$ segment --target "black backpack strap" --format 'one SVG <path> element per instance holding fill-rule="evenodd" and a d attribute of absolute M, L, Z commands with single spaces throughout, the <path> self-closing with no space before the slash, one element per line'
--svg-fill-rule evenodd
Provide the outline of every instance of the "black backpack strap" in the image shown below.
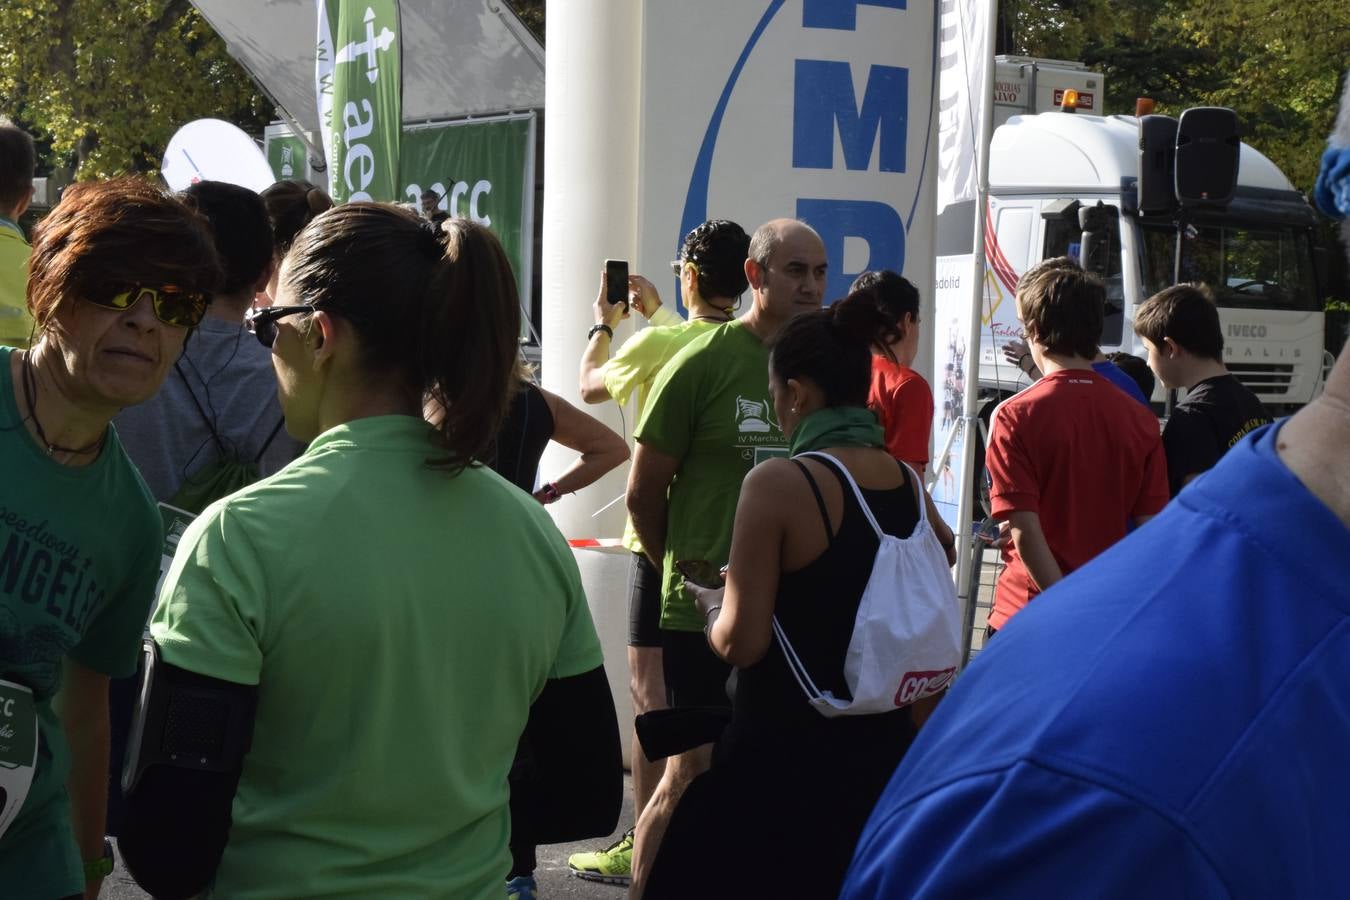
<path fill-rule="evenodd" d="M 274 427 L 259 451 L 253 461 L 255 465 L 260 464 L 263 456 L 285 424 L 284 414 L 283 416 Z"/>
<path fill-rule="evenodd" d="M 196 396 L 188 380 L 179 363 L 175 360 L 174 367 L 208 430 L 219 454 L 224 458 L 226 451 L 223 442 L 212 419 Z"/>

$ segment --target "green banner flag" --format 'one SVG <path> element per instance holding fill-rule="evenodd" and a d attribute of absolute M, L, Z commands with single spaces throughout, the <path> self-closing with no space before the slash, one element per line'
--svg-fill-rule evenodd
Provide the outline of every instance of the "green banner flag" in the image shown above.
<path fill-rule="evenodd" d="M 316 66 L 316 89 L 321 123 L 328 121 L 325 135 L 331 193 L 336 204 L 356 200 L 395 201 L 398 197 L 398 184 L 402 73 L 399 39 L 400 20 L 397 0 L 317 0 L 319 16 L 318 60 Z M 325 117 L 325 55 L 331 51 L 331 114 Z M 326 44 L 324 30 L 326 24 L 331 30 L 331 44 Z"/>
<path fill-rule="evenodd" d="M 302 180 L 306 177 L 307 163 L 307 149 L 301 138 L 291 135 L 279 135 L 265 138 L 265 150 L 268 162 L 277 180 Z"/>
<path fill-rule="evenodd" d="M 532 209 L 533 173 L 532 116 L 523 117 L 416 127 L 404 130 L 401 163 L 402 199 L 417 205 L 423 192 L 429 190 L 439 196 L 437 207 L 450 215 L 470 218 L 490 228 L 500 241 L 513 266 L 522 297 L 530 297 L 530 238 L 527 217 Z"/>

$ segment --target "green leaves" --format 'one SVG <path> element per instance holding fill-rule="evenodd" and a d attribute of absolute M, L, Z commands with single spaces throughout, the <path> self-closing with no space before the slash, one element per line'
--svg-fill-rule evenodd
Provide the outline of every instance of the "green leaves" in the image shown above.
<path fill-rule="evenodd" d="M 14 0 L 0 5 L 0 105 L 52 149 L 46 161 L 54 168 L 71 169 L 81 179 L 109 177 L 130 172 L 155 173 L 168 140 L 183 123 L 202 117 L 224 118 L 255 132 L 270 119 L 271 108 L 249 78 L 227 54 L 223 43 L 186 0 Z"/>
<path fill-rule="evenodd" d="M 1082 60 L 1106 75 L 1107 113 L 1132 113 L 1136 96 L 1150 96 L 1159 102 L 1159 112 L 1174 115 L 1193 105 L 1220 105 L 1236 109 L 1244 130 L 1244 139 L 1273 159 L 1300 190 L 1309 191 L 1316 176 L 1318 159 L 1334 121 L 1339 83 L 1350 61 L 1350 5 L 1341 0 L 1302 0 L 1294 5 L 1278 0 L 1126 0 L 1112 4 L 1098 0 L 1004 0 L 1006 18 L 1012 3 L 1013 37 L 1009 52 Z"/>

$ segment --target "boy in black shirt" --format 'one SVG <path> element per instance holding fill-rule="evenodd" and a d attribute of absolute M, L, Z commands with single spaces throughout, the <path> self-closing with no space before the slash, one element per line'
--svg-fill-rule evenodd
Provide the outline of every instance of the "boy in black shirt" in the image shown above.
<path fill-rule="evenodd" d="M 1134 326 L 1148 351 L 1148 365 L 1167 388 L 1186 388 L 1187 396 L 1175 407 L 1163 433 L 1171 495 L 1175 497 L 1188 482 L 1213 466 L 1226 451 L 1254 429 L 1273 420 L 1255 395 L 1228 371 L 1222 360 L 1223 336 L 1216 307 L 1211 292 L 1202 284 L 1181 284 L 1160 291 L 1137 309 Z"/>

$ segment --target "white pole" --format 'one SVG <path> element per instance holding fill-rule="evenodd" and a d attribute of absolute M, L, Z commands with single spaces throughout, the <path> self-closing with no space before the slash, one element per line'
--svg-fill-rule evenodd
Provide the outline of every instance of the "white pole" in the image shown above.
<path fill-rule="evenodd" d="M 989 151 L 993 128 L 994 48 L 997 30 L 997 0 L 987 0 L 987 31 L 980 90 L 982 109 L 979 140 L 976 147 L 977 189 L 972 254 L 972 305 L 971 328 L 967 345 L 965 394 L 960 426 L 963 431 L 960 489 L 958 501 L 958 548 L 957 587 L 964 621 L 970 621 L 969 606 L 976 602 L 969 585 L 973 554 L 969 551 L 972 540 L 972 512 L 978 487 L 975 482 L 974 461 L 975 442 L 980 440 L 977 405 L 978 401 L 980 356 L 979 352 L 985 285 L 985 239 L 989 189 Z"/>
<path fill-rule="evenodd" d="M 546 55 L 544 179 L 541 280 L 542 288 L 542 384 L 579 407 L 578 368 L 593 320 L 591 310 L 605 258 L 633 260 L 637 244 L 639 82 L 641 34 L 641 4 L 588 0 L 552 0 L 549 9 L 548 51 Z M 548 508 L 567 538 L 619 537 L 626 512 L 621 503 L 592 518 L 593 514 L 625 489 L 627 466 L 622 466 L 576 496 L 567 496 Z M 577 457 L 575 452 L 551 443 L 541 462 L 540 478 L 555 478 Z M 583 408 L 618 432 L 623 428 L 617 405 L 609 403 Z M 625 323 L 611 344 L 616 349 L 632 329 Z"/>

